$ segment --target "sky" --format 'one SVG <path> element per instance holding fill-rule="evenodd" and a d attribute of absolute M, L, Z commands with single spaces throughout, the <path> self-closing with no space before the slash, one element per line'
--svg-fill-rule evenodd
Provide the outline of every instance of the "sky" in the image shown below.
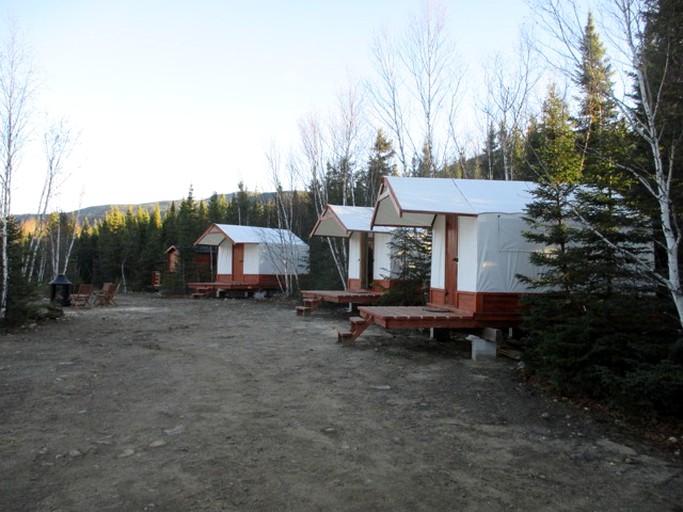
<path fill-rule="evenodd" d="M 6 35 L 9 17 L 15 19 L 23 41 L 29 46 L 40 85 L 34 104 L 35 130 L 16 171 L 12 196 L 12 213 L 36 212 L 45 173 L 45 161 L 39 141 L 46 121 L 65 118 L 78 140 L 63 168 L 65 180 L 50 209 L 64 211 L 106 204 L 133 204 L 182 199 L 192 190 L 194 199 L 208 198 L 211 194 L 234 192 L 241 180 L 249 190 L 268 191 L 273 189 L 266 154 L 274 144 L 284 154 L 298 142 L 298 122 L 310 113 L 332 110 L 338 92 L 372 72 L 370 44 L 379 30 L 400 31 L 423 6 L 420 0 L 0 0 L 0 34 Z M 471 68 L 488 55 L 516 44 L 519 26 L 528 11 L 524 0 L 442 0 L 458 52 Z"/>

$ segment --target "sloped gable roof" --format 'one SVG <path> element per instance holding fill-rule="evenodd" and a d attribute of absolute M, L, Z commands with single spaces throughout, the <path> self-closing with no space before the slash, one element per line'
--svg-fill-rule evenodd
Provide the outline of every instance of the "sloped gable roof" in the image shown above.
<path fill-rule="evenodd" d="M 196 240 L 194 245 L 212 245 L 217 246 L 226 239 L 233 243 L 247 244 L 276 243 L 282 243 L 298 245 L 306 245 L 304 242 L 290 231 L 282 229 L 222 224 L 213 224 Z"/>
<path fill-rule="evenodd" d="M 473 216 L 485 213 L 522 213 L 528 203 L 534 200 L 531 192 L 535 186 L 532 182 L 518 181 L 472 180 L 465 179 L 385 177 L 375 207 L 373 217 L 373 226 L 405 226 L 424 227 L 431 226 L 436 214 L 451 214 Z"/>
<path fill-rule="evenodd" d="M 371 225 L 374 208 L 370 207 L 331 205 L 328 204 L 319 217 L 312 231 L 310 236 L 348 237 L 354 232 L 391 232 L 393 228 L 385 227 L 377 227 L 373 228 Z"/>

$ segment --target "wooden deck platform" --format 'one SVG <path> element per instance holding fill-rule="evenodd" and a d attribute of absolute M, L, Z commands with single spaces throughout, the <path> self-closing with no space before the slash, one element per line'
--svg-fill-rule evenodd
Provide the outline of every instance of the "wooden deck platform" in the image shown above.
<path fill-rule="evenodd" d="M 339 303 L 358 304 L 367 305 L 376 303 L 382 295 L 382 292 L 377 292 L 370 290 L 302 290 L 303 304 L 295 308 L 297 316 L 305 316 L 316 310 L 321 302 Z"/>
<path fill-rule="evenodd" d="M 351 326 L 349 331 L 338 331 L 338 341 L 352 342 L 370 325 L 375 324 L 387 329 L 416 329 L 427 328 L 465 330 L 471 330 L 489 328 L 505 328 L 518 326 L 520 319 L 517 315 L 507 314 L 475 314 L 474 312 L 452 308 L 439 307 L 427 305 L 428 306 L 358 306 L 358 312 L 360 316 L 350 319 Z"/>
<path fill-rule="evenodd" d="M 361 304 L 365 305 L 369 304 L 373 304 L 377 302 L 383 294 L 380 292 L 376 292 L 369 290 L 303 290 L 302 294 L 304 301 L 309 300 L 316 300 L 321 302 Z"/>
<path fill-rule="evenodd" d="M 374 323 L 388 329 L 417 328 L 472 328 L 477 326 L 474 313 L 468 311 L 441 307 L 421 306 L 361 306 L 358 313 L 364 318 L 372 318 Z"/>
<path fill-rule="evenodd" d="M 216 296 L 222 292 L 235 291 L 243 291 L 247 292 L 252 291 L 257 291 L 265 289 L 272 289 L 269 287 L 265 287 L 259 283 L 235 282 L 194 282 L 187 285 L 193 297 L 207 296 Z"/>

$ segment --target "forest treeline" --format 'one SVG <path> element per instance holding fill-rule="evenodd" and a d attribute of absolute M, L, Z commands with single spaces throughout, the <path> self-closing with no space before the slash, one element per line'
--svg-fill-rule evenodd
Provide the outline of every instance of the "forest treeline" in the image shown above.
<path fill-rule="evenodd" d="M 178 290 L 200 277 L 191 263 L 194 241 L 212 222 L 286 228 L 310 243 L 310 273 L 302 285 L 320 288 L 343 287 L 347 253 L 343 240 L 307 237 L 325 204 L 373 206 L 383 175 L 472 179 L 535 181 L 537 190 L 526 211 L 529 239 L 548 249 L 530 256 L 541 271 L 538 276 L 516 276 L 537 292 L 526 298 L 523 328 L 527 369 L 563 393 L 606 399 L 634 409 L 679 417 L 683 414 L 683 294 L 681 283 L 683 244 L 683 178 L 681 150 L 683 139 L 683 15 L 677 0 L 612 0 L 616 20 L 609 41 L 620 35 L 618 71 L 591 13 L 577 26 L 573 2 L 540 1 L 537 14 L 554 42 L 542 49 L 552 77 L 540 77 L 529 46 L 523 46 L 515 69 L 492 66 L 484 81 L 485 135 L 474 151 L 465 151 L 457 131 L 460 75 L 455 74 L 441 12 L 429 1 L 421 19 L 414 21 L 401 45 L 379 36 L 372 48 L 378 78 L 367 88 L 351 88 L 341 96 L 337 115 L 329 125 L 313 114 L 300 120 L 300 147 L 283 156 L 275 146 L 267 155 L 275 192 L 266 198 L 241 186 L 231 197 L 215 194 L 207 201 L 194 199 L 193 192 L 163 213 L 139 208 L 113 209 L 102 218 L 80 221 L 68 214 L 43 212 L 32 226 L 19 226 L 6 214 L 4 242 L 8 320 L 21 315 L 21 305 L 34 289 L 63 272 L 74 282 L 120 282 L 129 290 L 148 290 L 153 272 L 165 270 L 165 250 L 176 246 L 183 260 L 182 271 L 162 278 L 162 286 Z M 539 105 L 532 103 L 533 92 L 543 97 Z"/>

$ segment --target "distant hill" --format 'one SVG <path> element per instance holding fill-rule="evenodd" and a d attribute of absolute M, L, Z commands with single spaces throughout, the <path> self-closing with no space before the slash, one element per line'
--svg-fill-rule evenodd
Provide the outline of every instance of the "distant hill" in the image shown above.
<path fill-rule="evenodd" d="M 92 206 L 77 210 L 68 212 L 63 212 L 69 215 L 75 214 L 80 222 L 86 218 L 92 221 L 102 219 L 112 208 L 116 208 L 125 213 L 131 206 L 135 211 L 140 207 L 152 213 L 158 204 L 162 217 L 174 202 L 177 209 L 184 199 L 178 199 L 174 200 L 168 200 L 136 204 L 110 204 L 106 205 Z M 263 202 L 267 202 L 274 197 L 275 192 L 265 192 L 263 193 L 257 193 L 259 200 Z M 21 214 L 14 217 L 21 222 L 34 216 L 33 214 Z M 195 199 L 196 202 L 203 201 L 206 205 L 211 198 Z M 235 193 L 223 194 L 229 202 Z"/>

